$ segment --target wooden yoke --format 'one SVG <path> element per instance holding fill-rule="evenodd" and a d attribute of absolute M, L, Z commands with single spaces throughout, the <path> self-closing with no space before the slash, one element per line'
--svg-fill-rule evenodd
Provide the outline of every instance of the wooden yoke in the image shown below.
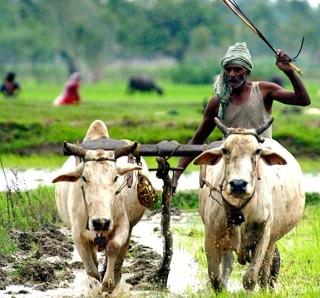
<path fill-rule="evenodd" d="M 205 150 L 214 148 L 220 146 L 222 142 L 218 141 L 213 142 L 208 145 L 197 145 L 181 144 L 176 141 L 168 141 L 164 140 L 157 144 L 141 144 L 139 152 L 134 152 L 133 151 L 134 156 L 136 153 L 141 156 L 178 156 L 182 157 L 187 156 L 196 156 L 200 154 Z M 81 148 L 92 150 L 98 149 L 109 150 L 113 150 L 117 148 L 121 147 L 127 144 L 127 142 L 121 140 L 117 140 L 109 138 L 104 137 L 99 139 L 86 141 L 80 144 Z"/>

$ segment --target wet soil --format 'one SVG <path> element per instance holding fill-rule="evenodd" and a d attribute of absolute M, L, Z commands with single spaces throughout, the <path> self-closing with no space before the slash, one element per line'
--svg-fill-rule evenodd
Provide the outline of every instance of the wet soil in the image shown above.
<path fill-rule="evenodd" d="M 17 230 L 11 230 L 10 235 L 16 242 L 18 250 L 15 254 L 8 256 L 0 255 L 0 290 L 4 290 L 6 286 L 14 284 L 28 286 L 35 290 L 45 291 L 49 289 L 67 287 L 75 279 L 73 269 L 83 269 L 82 262 L 71 262 L 74 248 L 71 238 L 60 231 L 58 227 L 54 226 L 47 226 L 36 232 L 25 232 Z M 156 272 L 160 262 L 161 256 L 149 248 L 131 241 L 125 262 L 122 270 L 124 278 L 127 283 L 132 285 L 133 289 L 155 289 Z M 5 294 L 10 294 L 9 291 Z"/>
<path fill-rule="evenodd" d="M 154 289 L 161 286 L 157 286 L 158 282 L 157 271 L 161 260 L 161 256 L 150 248 L 139 244 L 131 240 L 129 247 L 127 255 L 122 271 L 125 281 L 129 284 L 133 286 L 133 290 L 143 289 L 148 290 Z"/>
<path fill-rule="evenodd" d="M 2 289 L 11 284 L 22 284 L 33 287 L 39 290 L 45 290 L 59 286 L 61 287 L 66 286 L 68 281 L 72 281 L 74 277 L 72 271 L 72 265 L 67 262 L 72 256 L 73 246 L 71 240 L 67 237 L 54 226 L 47 226 L 36 232 L 25 232 L 18 230 L 10 230 L 9 234 L 16 244 L 18 248 L 17 252 L 10 256 L 0 256 L 0 288 Z"/>

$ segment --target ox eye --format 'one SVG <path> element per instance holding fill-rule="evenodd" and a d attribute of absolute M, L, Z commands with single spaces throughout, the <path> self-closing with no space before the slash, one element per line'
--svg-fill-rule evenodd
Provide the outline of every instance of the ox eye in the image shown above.
<path fill-rule="evenodd" d="M 88 182 L 87 178 L 85 176 L 81 176 L 82 180 L 86 183 Z"/>
<path fill-rule="evenodd" d="M 225 156 L 226 155 L 230 154 L 230 151 L 228 149 L 224 148 L 222 148 L 222 152 Z"/>
<path fill-rule="evenodd" d="M 119 177 L 120 176 L 115 176 L 114 181 L 115 183 Z"/>
<path fill-rule="evenodd" d="M 259 155 L 261 153 L 262 149 L 257 149 L 255 152 L 256 155 Z"/>

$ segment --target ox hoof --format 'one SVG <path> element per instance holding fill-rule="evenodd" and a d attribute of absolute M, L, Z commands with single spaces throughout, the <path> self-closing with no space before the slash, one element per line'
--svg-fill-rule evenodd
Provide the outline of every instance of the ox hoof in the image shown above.
<path fill-rule="evenodd" d="M 224 286 L 220 278 L 211 278 L 210 281 L 211 279 L 211 283 L 213 290 L 214 288 L 214 291 L 218 292 L 222 292 L 224 288 Z"/>
<path fill-rule="evenodd" d="M 249 291 L 253 291 L 255 287 L 256 283 L 257 282 L 253 279 L 251 274 L 245 273 L 243 277 L 243 286 L 245 290 Z"/>
<path fill-rule="evenodd" d="M 115 287 L 115 285 L 114 280 L 110 278 L 111 279 L 104 280 L 102 284 L 102 292 L 111 293 Z"/>

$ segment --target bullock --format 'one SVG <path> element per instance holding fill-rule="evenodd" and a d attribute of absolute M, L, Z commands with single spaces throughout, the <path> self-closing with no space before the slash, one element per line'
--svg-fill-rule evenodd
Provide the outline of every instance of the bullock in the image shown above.
<path fill-rule="evenodd" d="M 163 89 L 150 78 L 145 76 L 134 76 L 129 79 L 128 88 L 128 92 L 130 93 L 134 91 L 149 92 L 154 91 L 160 95 L 164 94 L 163 93 Z"/>
<path fill-rule="evenodd" d="M 85 269 L 88 275 L 100 280 L 96 250 L 100 251 L 105 250 L 106 258 L 106 271 L 102 280 L 102 291 L 111 292 L 119 282 L 121 278 L 121 269 L 127 250 L 133 226 L 141 219 L 145 209 L 138 201 L 137 192 L 137 169 L 144 175 L 148 177 L 148 169 L 145 162 L 141 159 L 141 166 L 134 163 L 128 163 L 128 158 L 124 156 L 129 154 L 133 147 L 132 143 L 114 151 L 94 150 L 86 150 L 77 145 L 65 143 L 65 150 L 72 154 L 52 182 L 55 183 L 59 182 L 56 187 L 56 201 L 59 213 L 64 224 L 71 228 L 72 238 L 82 260 Z M 91 125 L 84 140 L 92 140 L 108 136 L 107 128 L 103 122 L 96 120 Z M 127 184 L 127 179 L 123 175 L 132 171 L 133 179 L 130 189 Z"/>
<path fill-rule="evenodd" d="M 226 285 L 233 266 L 233 252 L 235 252 L 238 262 L 243 265 L 250 263 L 243 277 L 243 287 L 247 290 L 253 290 L 258 282 L 261 288 L 273 287 L 279 270 L 279 261 L 280 257 L 276 245 L 277 241 L 294 228 L 303 215 L 305 200 L 305 196 L 301 185 L 302 173 L 299 164 L 291 154 L 275 140 L 269 139 L 262 139 L 259 135 L 271 125 L 273 118 L 256 129 L 230 128 L 223 125 L 219 119 L 215 118 L 216 125 L 223 133 L 225 138 L 220 146 L 203 152 L 194 160 L 194 164 L 201 165 L 203 174 L 206 166 L 204 185 L 199 191 L 199 211 L 205 227 L 205 249 L 208 265 L 208 273 L 213 288 L 217 291 L 222 290 Z"/>

